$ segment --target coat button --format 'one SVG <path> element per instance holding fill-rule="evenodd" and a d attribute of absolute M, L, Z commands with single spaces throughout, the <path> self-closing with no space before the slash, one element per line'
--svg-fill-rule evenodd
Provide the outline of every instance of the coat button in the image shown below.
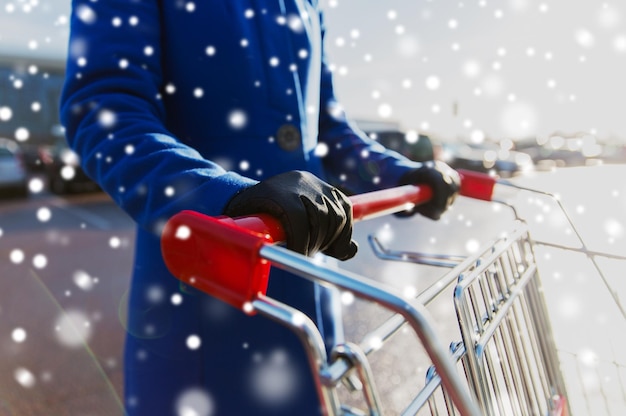
<path fill-rule="evenodd" d="M 280 148 L 286 151 L 291 151 L 295 150 L 299 148 L 301 144 L 301 136 L 300 132 L 298 128 L 291 124 L 284 124 L 278 129 L 277 134 L 277 142 Z"/>

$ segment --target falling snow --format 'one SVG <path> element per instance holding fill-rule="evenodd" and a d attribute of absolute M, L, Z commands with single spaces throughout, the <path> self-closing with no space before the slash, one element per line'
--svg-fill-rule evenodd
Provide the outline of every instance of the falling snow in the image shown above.
<path fill-rule="evenodd" d="M 99 112 L 98 119 L 102 127 L 106 128 L 110 128 L 113 127 L 116 122 L 117 117 L 116 117 L 115 113 L 109 110 L 104 109 Z"/>
<path fill-rule="evenodd" d="M 176 410 L 176 416 L 210 416 L 214 415 L 216 411 L 213 400 L 209 394 L 203 390 L 197 388 L 193 388 L 183 392 L 177 399 L 175 408 Z"/>
<path fill-rule="evenodd" d="M 380 2 L 357 7 L 377 12 L 354 13 L 351 0 L 327 0 L 327 49 L 330 67 L 338 79 L 336 88 L 343 105 L 333 102 L 326 111 L 339 120 L 345 112 L 398 123 L 406 128 L 406 143 L 417 143 L 421 132 L 462 139 L 476 145 L 488 144 L 494 137 L 507 137 L 500 150 L 485 151 L 484 162 L 494 163 L 503 151 L 514 151 L 517 138 L 536 137 L 550 148 L 577 150 L 590 159 L 601 155 L 600 139 L 624 133 L 622 114 L 615 118 L 614 109 L 624 108 L 621 82 L 626 54 L 626 15 L 621 3 L 585 3 L 584 15 L 569 3 L 516 0 L 501 3 L 484 0 L 443 5 L 432 1 L 390 5 Z M 37 246 L 23 244 L 11 223 L 0 222 L 1 255 L 8 268 L 18 270 L 20 279 L 46 285 L 48 274 L 58 273 L 60 259 L 46 251 L 49 247 L 70 245 L 69 227 L 92 237 L 98 231 L 99 255 L 111 259 L 113 269 L 118 258 L 132 252 L 132 240 L 112 223 L 91 223 L 89 211 L 82 218 L 74 219 L 61 198 L 47 201 L 47 183 L 37 175 L 28 181 L 32 205 L 27 212 L 33 229 L 43 230 Z M 554 319 L 564 327 L 622 333 L 615 324 L 615 311 L 596 311 L 589 307 L 591 302 L 615 306 L 611 299 L 591 296 L 600 284 L 589 287 L 594 271 L 569 269 L 569 261 L 552 252 L 537 251 L 548 293 L 556 287 L 558 295 L 549 303 Z M 61 301 L 59 312 L 44 318 L 43 328 L 52 331 L 59 346 L 77 352 L 95 338 L 103 312 L 92 310 L 89 297 L 105 290 L 103 281 L 91 273 L 102 275 L 79 253 L 63 275 L 64 285 L 52 294 Z M 458 213 L 464 201 L 436 225 L 418 222 L 419 230 L 410 236 L 427 251 L 448 250 L 470 255 L 478 253 L 488 239 L 477 211 L 496 218 L 508 216 L 501 204 Z M 600 213 L 591 197 L 568 201 L 576 221 L 585 224 L 583 235 L 595 245 L 623 253 L 626 220 L 621 214 L 626 203 L 625 192 L 614 183 L 601 194 L 612 199 Z M 253 354 L 248 387 L 264 403 L 275 404 L 290 400 L 302 375 L 294 372 L 289 352 L 278 350 L 263 354 L 254 350 L 254 343 L 244 342 L 242 347 Z M 41 97 L 25 100 L 22 106 L 0 103 L 0 126 L 10 126 L 5 135 L 27 146 L 37 139 L 39 133 L 21 121 L 23 113 L 31 117 L 46 115 L 51 104 Z M 580 383 L 594 391 L 613 380 L 598 375 L 608 353 L 589 336 L 584 340 L 573 338 L 567 350 L 580 368 Z M 66 46 L 55 33 L 68 31 L 68 9 L 60 13 L 53 4 L 45 4 L 48 34 L 41 35 L 33 30 L 19 40 L 20 53 L 47 53 Z M 526 218 L 539 235 L 571 241 L 576 235 L 559 211 L 538 197 L 524 202 L 531 214 Z M 0 310 L 13 351 L 21 352 L 41 342 L 47 334 L 13 317 L 3 299 Z M 220 413 L 210 392 L 192 388 L 181 393 L 175 404 L 177 416 L 210 416 Z M 415 298 L 423 288 L 422 273 L 396 265 L 379 268 L 385 282 L 393 282 L 403 298 Z M 61 375 L 43 371 L 30 363 L 16 361 L 7 374 L 22 390 L 34 391 L 43 383 Z M 9 90 L 22 94 L 35 77 L 46 79 L 45 67 L 29 64 L 6 79 Z M 184 308 L 186 295 L 170 292 L 155 283 L 143 293 L 148 304 Z M 296 70 L 312 57 L 309 50 L 299 49 L 290 60 L 282 56 L 266 56 L 266 71 Z M 394 220 L 379 224 L 375 234 L 383 244 L 394 248 L 406 239 L 404 227 Z M 0 17 L 35 16 L 45 5 L 32 1 L 7 3 L 0 12 Z M 198 102 L 212 98 L 200 82 L 188 85 L 164 83 L 164 94 L 192 95 Z M 223 122 L 235 131 L 248 128 L 254 115 L 245 108 L 232 108 Z M 79 39 L 69 46 L 70 56 L 81 69 L 89 69 L 89 44 Z M 96 2 L 86 2 L 75 8 L 80 25 L 100 24 Z M 276 23 L 299 35 L 306 28 L 300 15 L 277 16 Z M 231 161 L 231 166 L 252 176 L 264 174 L 252 158 Z M 111 109 L 101 108 L 97 116 L 102 129 L 115 129 L 119 116 Z M 138 16 L 113 16 L 106 24 L 118 29 L 139 26 Z M 195 352 L 210 340 L 191 333 L 180 339 L 180 345 Z M 214 62 L 230 52 L 208 42 L 198 53 Z M 353 292 L 343 291 L 339 297 L 344 308 L 352 310 L 360 305 Z M 114 64 L 129 72 L 141 63 L 120 55 Z M 178 197 L 176 187 L 163 184 L 155 190 L 170 198 Z M 157 44 L 139 48 L 144 60 L 159 53 Z M 181 11 L 198 14 L 200 3 L 180 2 Z M 95 357 L 111 369 L 120 365 L 120 357 Z M 332 149 L 322 142 L 313 149 L 316 157 L 326 157 Z M 253 22 L 263 17 L 260 10 L 246 9 L 242 16 Z M 176 230 L 176 239 L 190 239 L 192 230 L 183 225 Z M 60 173 L 66 181 L 76 177 L 77 170 L 67 165 Z M 619 282 L 624 265 L 609 268 L 609 277 Z M 133 144 L 125 144 L 122 157 L 132 157 L 138 151 Z M 604 184 L 587 184 L 584 179 L 571 182 L 573 186 L 599 188 Z M 384 348 L 381 338 L 368 338 L 369 348 Z M 10 33 L 0 32 L 0 48 L 10 42 Z M 253 40 L 242 38 L 236 48 L 250 48 Z M 372 255 L 366 242 L 361 244 L 359 256 Z M 583 132 L 573 140 L 567 138 L 568 130 Z M 116 272 L 111 280 L 127 278 L 127 272 Z M 120 293 L 114 301 L 116 309 L 126 298 Z M 296 314 L 294 324 L 302 324 L 305 315 Z M 255 307 L 247 302 L 243 310 L 251 314 Z M 256 87 L 265 86 L 265 80 L 252 80 Z M 519 38 L 519 27 L 532 28 Z M 101 160 L 111 162 L 112 156 L 100 153 Z M 149 354 L 143 350 L 139 357 L 148 361 Z M 285 93 L 295 97 L 294 88 Z"/>
<path fill-rule="evenodd" d="M 11 108 L 4 106 L 2 107 L 0 107 L 0 121 L 7 121 L 11 119 L 13 115 L 13 112 Z"/>
<path fill-rule="evenodd" d="M 69 348 L 80 348 L 89 340 L 93 333 L 93 329 L 87 314 L 85 312 L 78 310 L 69 310 L 62 313 L 56 318 L 54 328 L 57 341 L 62 345 Z"/>
<path fill-rule="evenodd" d="M 14 375 L 15 379 L 19 384 L 25 388 L 30 388 L 34 387 L 36 383 L 36 379 L 32 372 L 25 368 L 21 367 L 15 370 Z"/>
<path fill-rule="evenodd" d="M 22 263 L 24 259 L 24 254 L 22 250 L 18 249 L 15 249 L 10 252 L 10 256 L 9 256 L 11 261 L 16 264 Z"/>
<path fill-rule="evenodd" d="M 109 244 L 111 248 L 116 249 L 120 247 L 121 246 L 121 242 L 120 238 L 116 236 L 112 236 L 109 240 Z"/>
<path fill-rule="evenodd" d="M 256 356 L 256 363 L 251 367 L 250 386 L 254 395 L 263 403 L 271 405 L 279 405 L 288 401 L 293 397 L 293 393 L 297 390 L 299 382 L 299 375 L 294 367 L 290 362 L 291 358 L 286 350 L 276 350 L 271 352 L 268 356 Z"/>
<path fill-rule="evenodd" d="M 173 305 L 178 305 L 182 304 L 183 300 L 183 298 L 181 294 L 175 293 L 174 295 L 173 293 L 170 300 Z"/>
<path fill-rule="evenodd" d="M 22 343 L 26 340 L 27 336 L 27 332 L 22 328 L 16 328 L 12 331 L 11 336 L 14 342 L 18 343 Z"/>
<path fill-rule="evenodd" d="M 73 274 L 72 279 L 77 287 L 84 291 L 88 291 L 92 290 L 97 282 L 97 279 L 91 276 L 86 272 L 82 270 L 78 270 Z"/>
<path fill-rule="evenodd" d="M 200 337 L 196 335 L 191 335 L 187 338 L 186 343 L 187 347 L 191 350 L 196 350 L 201 347 L 202 342 Z"/>
<path fill-rule="evenodd" d="M 51 219 L 52 215 L 51 210 L 47 207 L 43 207 L 37 210 L 37 219 L 42 222 L 47 222 Z"/>
<path fill-rule="evenodd" d="M 247 114 L 243 110 L 237 109 L 231 112 L 228 117 L 228 122 L 231 127 L 236 130 L 242 129 L 246 126 L 247 122 Z"/>

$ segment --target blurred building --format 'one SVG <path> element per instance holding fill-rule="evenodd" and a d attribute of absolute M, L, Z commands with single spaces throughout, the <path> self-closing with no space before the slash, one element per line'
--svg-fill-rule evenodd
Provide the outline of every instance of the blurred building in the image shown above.
<path fill-rule="evenodd" d="M 52 143 L 63 135 L 59 120 L 59 99 L 64 77 L 64 62 L 60 60 L 44 59 L 39 58 L 1 55 L 0 60 L 0 136 L 18 141 L 25 147 Z"/>

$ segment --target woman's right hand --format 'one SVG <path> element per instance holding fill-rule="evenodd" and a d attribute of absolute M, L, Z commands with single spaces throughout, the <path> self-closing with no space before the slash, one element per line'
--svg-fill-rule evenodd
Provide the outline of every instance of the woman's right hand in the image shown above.
<path fill-rule="evenodd" d="M 308 172 L 302 171 L 289 171 L 264 180 L 236 194 L 225 207 L 224 214 L 233 217 L 264 213 L 272 216 L 279 220 L 285 231 L 287 248 L 308 256 L 314 255 L 318 251 L 341 260 L 351 259 L 356 253 L 359 246 L 352 239 L 352 204 L 345 194 Z"/>

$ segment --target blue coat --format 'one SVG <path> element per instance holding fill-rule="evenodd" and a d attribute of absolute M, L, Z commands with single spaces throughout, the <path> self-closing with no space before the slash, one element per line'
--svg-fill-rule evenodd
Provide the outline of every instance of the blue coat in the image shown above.
<path fill-rule="evenodd" d="M 190 209 L 218 216 L 235 193 L 271 175 L 294 169 L 307 170 L 353 193 L 394 186 L 402 174 L 416 165 L 370 140 L 348 122 L 333 93 L 332 75 L 325 62 L 322 45 L 324 29 L 316 1 L 298 0 L 109 0 L 103 1 L 73 0 L 66 82 L 62 98 L 62 120 L 70 146 L 80 155 L 85 171 L 138 223 L 134 267 L 130 291 L 125 356 L 125 401 L 129 415 L 179 414 L 181 406 L 211 409 L 209 415 L 316 414 L 320 411 L 300 344 L 290 332 L 258 316 L 252 318 L 207 295 L 181 287 L 164 266 L 159 247 L 159 233 L 164 222 L 179 210 Z M 324 293 L 315 285 L 272 271 L 269 294 L 303 310 L 322 327 L 327 311 Z"/>

